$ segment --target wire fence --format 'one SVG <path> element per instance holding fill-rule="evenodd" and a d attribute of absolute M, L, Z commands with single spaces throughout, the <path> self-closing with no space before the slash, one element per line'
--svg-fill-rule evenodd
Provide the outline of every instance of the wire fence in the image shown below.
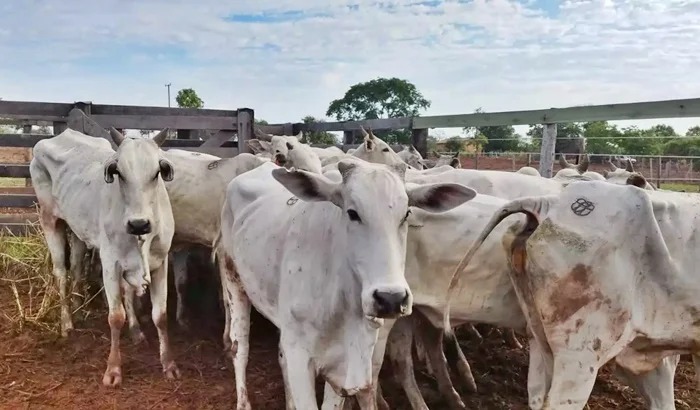
<path fill-rule="evenodd" d="M 602 173 L 613 169 L 610 163 L 619 168 L 625 168 L 629 158 L 635 171 L 641 173 L 648 180 L 654 183 L 660 188 L 682 190 L 689 192 L 700 192 L 700 156 L 646 155 L 604 153 L 606 154 L 588 154 L 591 161 L 587 170 Z M 525 166 L 539 168 L 539 152 L 489 152 L 473 153 L 460 152 L 459 157 L 462 168 L 488 170 L 516 171 Z M 578 153 L 563 153 L 569 163 L 576 164 L 581 161 L 582 155 Z M 561 153 L 557 153 L 554 168 L 555 173 L 561 168 L 558 159 Z M 439 151 L 440 155 L 453 155 L 457 152 Z"/>

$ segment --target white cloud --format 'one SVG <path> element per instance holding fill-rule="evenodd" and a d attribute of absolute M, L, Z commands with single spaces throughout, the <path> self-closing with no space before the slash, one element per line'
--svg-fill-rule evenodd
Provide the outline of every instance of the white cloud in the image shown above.
<path fill-rule="evenodd" d="M 433 8 L 416 0 L 371 1 L 367 0 L 261 0 L 229 3 L 213 0 L 153 0 L 146 2 L 115 0 L 61 2 L 46 0 L 4 0 L 0 6 L 0 97 L 7 99 L 49 101 L 90 100 L 103 103 L 166 105 L 166 82 L 172 82 L 174 89 L 194 87 L 210 108 L 253 107 L 257 116 L 275 122 L 298 121 L 303 115 L 323 116 L 330 101 L 341 96 L 350 85 L 380 76 L 397 76 L 414 82 L 433 104 L 426 114 L 468 113 L 480 106 L 489 111 L 497 111 L 693 97 L 700 95 L 700 84 L 695 73 L 700 61 L 700 0 L 564 0 L 558 10 L 537 10 L 535 1 L 496 0 L 444 1 Z M 304 18 L 273 23 L 237 23 L 225 20 L 232 15 L 300 12 Z M 674 125 L 681 131 L 700 120 L 660 120 Z"/>

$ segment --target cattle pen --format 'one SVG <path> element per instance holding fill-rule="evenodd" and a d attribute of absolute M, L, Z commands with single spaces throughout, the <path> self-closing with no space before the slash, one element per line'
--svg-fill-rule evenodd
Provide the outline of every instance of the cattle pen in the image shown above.
<path fill-rule="evenodd" d="M 357 147 L 361 128 L 376 130 L 409 130 L 412 144 L 427 158 L 429 129 L 543 124 L 541 151 L 515 154 L 470 153 L 462 155 L 462 168 L 514 170 L 526 165 L 536 167 L 544 177 L 551 177 L 556 168 L 555 146 L 558 124 L 570 122 L 662 119 L 667 118 L 700 118 L 700 98 L 507 112 L 408 117 L 341 122 L 257 124 L 253 108 L 229 110 L 152 107 L 96 104 L 89 102 L 64 103 L 0 101 L 0 123 L 20 128 L 21 133 L 0 134 L 0 301 L 0 408 L 190 408 L 207 409 L 232 408 L 236 396 L 231 362 L 221 351 L 222 315 L 207 311 L 216 295 L 211 289 L 215 273 L 204 248 L 188 262 L 190 269 L 199 272 L 191 287 L 199 291 L 189 302 L 202 305 L 198 313 L 202 318 L 190 332 L 173 331 L 174 347 L 183 375 L 179 381 L 168 381 L 161 378 L 153 326 L 143 326 L 151 343 L 145 346 L 124 342 L 123 351 L 128 381 L 118 390 L 105 389 L 100 381 L 110 337 L 98 285 L 75 317 L 79 330 L 64 341 L 56 331 L 56 295 L 51 286 L 50 263 L 37 222 L 36 199 L 29 177 L 30 150 L 36 143 L 70 128 L 98 138 L 111 139 L 106 129 L 151 131 L 170 128 L 172 135 L 162 146 L 228 157 L 251 151 L 246 141 L 256 138 L 256 128 L 271 135 L 296 135 L 300 132 L 342 132 L 341 150 Z M 517 349 L 505 345 L 496 328 L 479 327 L 485 339 L 479 340 L 467 332 L 457 334 L 470 363 L 480 392 L 474 393 L 458 390 L 469 409 L 527 409 L 527 348 Z M 284 409 L 284 392 L 277 357 L 277 330 L 261 316 L 254 315 L 251 336 L 251 360 L 248 370 L 248 384 L 253 408 Z M 600 375 L 589 404 L 590 409 L 643 409 L 641 397 L 612 376 L 612 369 L 606 368 Z M 687 157 L 683 167 L 669 165 L 669 157 L 655 155 L 639 156 L 637 168 L 652 182 L 683 180 L 697 184 L 692 161 L 700 164 L 700 157 Z M 675 377 L 676 408 L 683 409 L 700 408 L 692 364 L 684 357 Z M 446 408 L 433 378 L 423 371 L 417 374 L 422 392 L 432 409 Z M 409 409 L 400 387 L 390 384 L 382 385 L 392 408 Z M 602 169 L 604 161 L 594 161 L 593 169 Z M 573 158 L 583 152 L 563 152 Z M 608 154 L 599 154 L 592 156 L 607 160 Z M 391 366 L 382 371 L 391 376 Z M 37 128 L 49 133 L 34 133 Z"/>

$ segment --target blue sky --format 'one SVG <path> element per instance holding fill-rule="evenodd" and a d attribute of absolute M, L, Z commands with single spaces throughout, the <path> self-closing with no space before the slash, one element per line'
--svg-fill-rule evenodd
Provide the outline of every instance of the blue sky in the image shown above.
<path fill-rule="evenodd" d="M 481 106 L 486 111 L 521 110 L 564 106 L 696 97 L 700 96 L 697 68 L 700 64 L 700 0 L 404 0 L 382 1 L 360 0 L 258 0 L 254 1 L 186 0 L 114 0 L 61 2 L 56 0 L 3 0 L 0 4 L 0 98 L 11 100 L 60 101 L 90 100 L 101 103 L 167 106 L 166 83 L 172 83 L 173 95 L 179 88 L 195 88 L 209 108 L 253 107 L 257 117 L 273 122 L 296 121 L 306 115 L 323 116 L 331 100 L 341 97 L 350 85 L 382 76 L 404 78 L 414 83 L 433 104 L 424 114 L 468 113 Z M 700 119 L 637 122 L 643 127 L 655 122 L 671 123 L 681 132 Z M 437 130 L 437 135 L 451 135 L 459 130 Z"/>

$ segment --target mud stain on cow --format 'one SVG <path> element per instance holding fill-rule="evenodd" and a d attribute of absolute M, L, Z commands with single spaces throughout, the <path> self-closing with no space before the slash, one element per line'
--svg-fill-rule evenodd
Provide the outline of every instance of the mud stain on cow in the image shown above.
<path fill-rule="evenodd" d="M 552 309 L 551 313 L 547 319 L 550 323 L 560 323 L 564 322 L 583 307 L 603 298 L 602 295 L 591 280 L 591 269 L 588 265 L 577 264 L 567 275 L 557 281 L 550 292 L 549 303 Z"/>
<path fill-rule="evenodd" d="M 240 284 L 240 279 L 237 272 L 235 265 L 231 257 L 227 255 L 226 254 L 224 261 L 227 278 L 233 282 Z"/>
<path fill-rule="evenodd" d="M 546 241 L 557 240 L 573 251 L 580 252 L 586 252 L 592 244 L 592 242 L 587 240 L 575 233 L 567 230 L 555 224 L 550 219 L 546 219 L 541 222 L 536 232 L 533 233 L 531 237 L 531 241 Z"/>

